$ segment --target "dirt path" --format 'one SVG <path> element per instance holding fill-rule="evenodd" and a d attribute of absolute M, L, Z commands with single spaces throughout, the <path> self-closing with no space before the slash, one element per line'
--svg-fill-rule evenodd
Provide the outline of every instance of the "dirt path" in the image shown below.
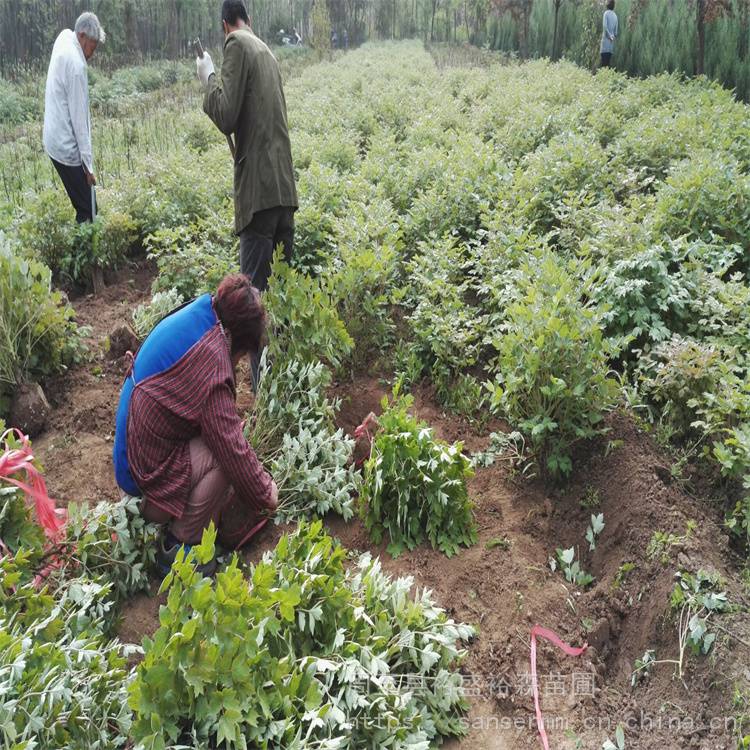
<path fill-rule="evenodd" d="M 108 336 L 119 322 L 130 322 L 133 308 L 149 298 L 153 269 L 146 263 L 119 272 L 100 296 L 87 295 L 72 298 L 78 324 L 92 329 L 86 339 L 90 361 L 84 365 L 46 382 L 45 390 L 53 410 L 48 430 L 34 440 L 35 453 L 43 462 L 50 494 L 65 506 L 70 502 L 90 502 L 103 499 L 116 501 L 121 495 L 114 480 L 111 456 L 114 431 L 114 417 L 126 364 L 125 359 L 111 360 L 107 352 Z"/>
<path fill-rule="evenodd" d="M 541 482 L 512 476 L 502 464 L 478 470 L 469 487 L 477 508 L 479 543 L 452 559 L 425 547 L 392 560 L 383 547 L 373 548 L 361 523 L 327 519 L 328 527 L 348 548 L 380 552 L 385 569 L 395 575 L 411 575 L 419 588 L 428 587 L 453 618 L 478 624 L 481 634 L 471 645 L 463 670 L 472 706 L 467 739 L 446 743 L 445 748 L 498 750 L 539 746 L 529 686 L 529 632 L 535 622 L 551 628 L 571 644 L 591 644 L 585 655 L 573 660 L 542 644 L 539 650 L 540 687 L 552 748 L 598 748 L 619 722 L 626 723 L 626 748 L 702 748 L 710 750 L 733 747 L 731 696 L 735 684 L 748 684 L 748 649 L 721 635 L 710 660 L 693 658 L 684 683 L 672 678 L 671 666 L 657 667 L 652 677 L 634 692 L 629 685 L 633 663 L 647 649 L 657 649 L 657 658 L 675 658 L 677 630 L 666 615 L 675 570 L 703 568 L 721 573 L 732 601 L 746 603 L 737 564 L 721 526 L 718 508 L 688 495 L 670 480 L 667 460 L 624 413 L 610 418 L 611 434 L 580 451 L 573 482 L 563 491 L 551 492 Z M 152 269 L 141 267 L 120 275 L 101 297 L 74 300 L 80 323 L 90 325 L 93 362 L 47 385 L 54 412 L 50 429 L 34 443 L 45 466 L 51 492 L 63 502 L 119 498 L 112 476 L 111 451 L 114 415 L 125 362 L 106 359 L 104 342 L 109 331 L 148 295 Z M 368 375 L 334 388 L 343 401 L 338 423 L 350 433 L 370 410 L 377 412 L 385 388 L 377 377 Z M 482 449 L 488 441 L 461 421 L 444 414 L 425 387 L 416 391 L 415 411 L 445 440 L 464 440 L 467 451 Z M 139 596 L 125 608 L 120 637 L 135 643 L 158 627 L 159 597 Z M 593 586 L 583 593 L 547 565 L 556 547 L 576 547 L 584 568 L 597 578 Z M 647 557 L 647 545 L 657 529 L 684 538 L 665 551 L 665 562 Z M 604 514 L 606 527 L 595 550 L 590 554 L 584 536 L 591 512 Z M 275 545 L 284 528 L 267 528 L 247 555 L 251 561 Z M 737 614 L 725 623 L 735 634 L 750 643 L 748 616 Z M 243 385 L 239 402 L 246 405 L 250 398 Z M 695 521 L 695 530 L 686 536 L 688 520 Z"/>

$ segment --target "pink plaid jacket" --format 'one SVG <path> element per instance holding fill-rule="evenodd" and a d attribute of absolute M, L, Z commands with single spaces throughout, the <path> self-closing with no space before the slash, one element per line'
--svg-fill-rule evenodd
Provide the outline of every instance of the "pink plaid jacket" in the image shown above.
<path fill-rule="evenodd" d="M 188 352 L 169 369 L 140 383 L 133 392 L 129 410 L 127 436 L 127 455 L 133 478 L 150 503 L 177 517 L 181 517 L 191 488 L 191 469 L 189 441 L 198 436 L 202 437 L 240 499 L 258 511 L 267 507 L 271 492 L 271 478 L 245 439 L 235 403 L 236 394 L 234 373 L 228 342 L 219 324 L 204 335 Z"/>

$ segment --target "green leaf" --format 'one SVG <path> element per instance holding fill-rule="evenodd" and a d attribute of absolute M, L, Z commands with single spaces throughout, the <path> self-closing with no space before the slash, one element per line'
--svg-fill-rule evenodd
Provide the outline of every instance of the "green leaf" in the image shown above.
<path fill-rule="evenodd" d="M 208 563 L 214 558 L 215 548 L 215 543 L 217 532 L 212 520 L 208 527 L 204 530 L 201 542 L 201 544 L 192 549 L 195 553 L 197 562 L 202 565 Z"/>

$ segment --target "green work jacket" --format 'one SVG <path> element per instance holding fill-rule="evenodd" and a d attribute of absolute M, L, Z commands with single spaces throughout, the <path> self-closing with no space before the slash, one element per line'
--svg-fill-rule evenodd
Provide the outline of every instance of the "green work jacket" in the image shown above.
<path fill-rule="evenodd" d="M 286 105 L 278 63 L 267 45 L 249 30 L 241 29 L 226 36 L 221 76 L 211 75 L 203 101 L 204 111 L 224 134 L 234 135 L 235 145 L 234 178 L 235 229 L 238 234 L 249 225 L 255 213 L 265 209 L 298 206 L 287 121 Z"/>

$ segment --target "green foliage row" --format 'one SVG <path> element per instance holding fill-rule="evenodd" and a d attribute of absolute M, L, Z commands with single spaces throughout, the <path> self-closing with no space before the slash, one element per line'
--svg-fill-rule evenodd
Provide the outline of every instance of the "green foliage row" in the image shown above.
<path fill-rule="evenodd" d="M 362 556 L 351 569 L 345 566 L 346 551 L 323 532 L 320 521 L 284 536 L 245 577 L 235 556 L 229 566 L 218 574 L 215 584 L 197 574 L 192 561 L 178 558 L 161 588 L 169 594 L 160 615 L 160 627 L 152 639 L 145 639 L 145 655 L 130 689 L 130 704 L 135 713 L 134 736 L 140 747 L 158 750 L 174 743 L 221 744 L 228 748 L 274 745 L 289 748 L 423 748 L 443 737 L 463 733 L 462 714 L 467 706 L 460 689 L 460 676 L 452 671 L 462 658 L 460 643 L 474 636 L 472 627 L 452 622 L 433 602 L 429 592 L 412 596 L 412 578 L 391 579 L 369 555 Z M 213 557 L 215 533 L 211 528 L 191 554 L 199 561 Z"/>

